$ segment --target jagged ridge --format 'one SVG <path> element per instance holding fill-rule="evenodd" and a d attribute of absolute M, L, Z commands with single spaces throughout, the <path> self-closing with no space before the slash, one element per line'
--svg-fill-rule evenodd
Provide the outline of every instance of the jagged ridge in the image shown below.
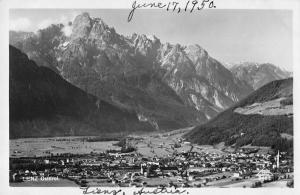
<path fill-rule="evenodd" d="M 137 34 L 127 37 L 121 35 L 98 18 L 91 18 L 87 12 L 77 16 L 72 24 L 72 33 L 70 37 L 65 36 L 62 32 L 63 25 L 53 25 L 45 29 L 40 30 L 37 36 L 31 37 L 15 45 L 26 53 L 40 65 L 49 67 L 56 71 L 68 81 L 80 88 L 117 106 L 132 110 L 145 118 L 159 129 L 170 129 L 193 125 L 205 122 L 244 97 L 253 90 L 251 86 L 237 78 L 219 62 L 208 55 L 206 51 L 198 45 L 184 46 L 177 44 L 173 45 L 168 43 L 164 44 L 155 36 L 137 35 Z"/>
<path fill-rule="evenodd" d="M 9 108 L 10 122 L 10 138 L 30 137 L 76 135 L 100 135 L 101 133 L 116 132 L 149 131 L 156 129 L 147 122 L 140 122 L 134 112 L 130 112 L 124 109 L 118 108 L 100 99 L 93 96 L 70 84 L 50 69 L 46 67 L 38 67 L 34 61 L 29 60 L 27 56 L 14 47 L 10 46 L 9 51 L 10 59 L 9 96 L 10 104 Z"/>

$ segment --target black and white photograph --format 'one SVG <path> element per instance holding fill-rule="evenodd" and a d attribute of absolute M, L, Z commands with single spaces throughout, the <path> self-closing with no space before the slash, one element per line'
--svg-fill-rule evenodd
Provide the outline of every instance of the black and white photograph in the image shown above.
<path fill-rule="evenodd" d="M 6 132 L 7 154 L 0 157 L 7 159 L 8 164 L 5 168 L 8 176 L 0 180 L 7 182 L 12 194 L 14 189 L 46 187 L 69 187 L 80 189 L 80 194 L 121 194 L 122 189 L 135 189 L 134 194 L 189 194 L 189 189 L 234 188 L 242 191 L 252 188 L 294 189 L 296 143 L 294 137 L 295 131 L 293 102 L 298 100 L 293 97 L 297 57 L 295 49 L 295 10 L 282 8 L 231 8 L 222 9 L 218 0 L 188 1 L 164 1 L 127 1 L 127 8 L 82 6 L 66 7 L 48 7 L 38 6 L 21 8 L 15 7 L 8 8 L 7 35 L 5 44 L 7 63 L 7 129 L 3 128 Z M 299 5 L 299 1 L 291 1 L 291 4 Z M 107 188 L 111 191 L 100 191 Z"/>

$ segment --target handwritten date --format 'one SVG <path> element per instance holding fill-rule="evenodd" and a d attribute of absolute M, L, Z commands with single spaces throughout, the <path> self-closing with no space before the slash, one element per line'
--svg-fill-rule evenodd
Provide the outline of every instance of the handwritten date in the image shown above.
<path fill-rule="evenodd" d="M 164 2 L 165 3 L 159 2 L 143 3 L 139 3 L 136 1 L 133 2 L 131 10 L 129 13 L 128 18 L 128 23 L 132 20 L 134 13 L 137 9 L 144 8 L 152 8 L 165 9 L 166 11 L 170 11 L 178 13 L 184 12 L 188 12 L 192 13 L 195 11 L 199 11 L 206 8 L 212 9 L 210 8 L 216 8 L 216 7 L 213 0 L 189 0 L 185 2 L 178 2 L 176 1 Z"/>

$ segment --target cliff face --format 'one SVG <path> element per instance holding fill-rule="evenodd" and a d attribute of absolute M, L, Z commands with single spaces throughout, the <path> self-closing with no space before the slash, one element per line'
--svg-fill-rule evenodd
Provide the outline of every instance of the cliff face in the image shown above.
<path fill-rule="evenodd" d="M 216 60 L 210 57 L 206 51 L 198 45 L 191 45 L 186 47 L 184 46 L 176 45 L 162 52 L 166 54 L 162 58 L 161 66 L 166 70 L 164 77 L 165 82 L 177 92 L 188 104 L 194 106 L 198 111 L 203 110 L 208 120 L 219 112 L 229 107 L 252 91 L 251 87 L 233 76 L 231 72 L 227 70 L 224 66 Z"/>
<path fill-rule="evenodd" d="M 120 108 L 125 108 L 143 117 L 158 129 L 170 129 L 193 125 L 205 122 L 247 95 L 253 90 L 251 86 L 236 77 L 220 63 L 214 59 L 202 48 L 198 45 L 183 46 L 178 44 L 174 45 L 168 43 L 164 44 L 155 36 L 139 35 L 135 34 L 126 37 L 117 33 L 113 28 L 104 23 L 102 19 L 90 17 L 86 12 L 75 18 L 72 24 L 72 33 L 69 37 L 62 34 L 62 25 L 53 25 L 45 29 L 40 30 L 39 34 L 14 44 L 37 62 L 38 65 L 50 67 L 68 81 L 83 90 Z"/>
<path fill-rule="evenodd" d="M 151 131 L 156 129 L 152 125 L 147 122 L 140 122 L 136 114 L 112 105 L 94 96 L 89 94 L 65 81 L 63 78 L 47 67 L 38 67 L 35 62 L 28 59 L 26 55 L 14 47 L 10 46 L 9 52 L 10 58 L 10 85 L 9 89 L 10 105 L 10 138 L 31 137 L 77 135 L 98 135 L 102 133 L 113 132 Z"/>

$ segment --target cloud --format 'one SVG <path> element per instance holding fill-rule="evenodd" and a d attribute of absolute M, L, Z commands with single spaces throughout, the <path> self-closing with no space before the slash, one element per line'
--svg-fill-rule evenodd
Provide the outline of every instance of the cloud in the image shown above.
<path fill-rule="evenodd" d="M 64 26 L 64 28 L 62 30 L 66 36 L 70 36 L 72 32 L 72 26 Z"/>
<path fill-rule="evenodd" d="M 23 18 L 19 18 L 11 20 L 10 20 L 9 24 L 9 28 L 10 30 L 19 31 L 31 31 L 32 29 L 32 22 L 27 18 L 21 17 Z"/>
<path fill-rule="evenodd" d="M 26 17 L 22 17 L 10 19 L 9 28 L 10 30 L 19 31 L 37 32 L 39 29 L 43 29 L 48 27 L 52 24 L 63 24 L 64 26 L 65 27 L 61 30 L 65 33 L 66 36 L 70 36 L 72 31 L 72 25 L 69 25 L 69 22 L 73 22 L 75 18 L 79 13 L 80 15 L 80 11 L 75 10 L 70 12 L 65 13 L 62 15 L 54 15 L 42 18 L 31 19 Z"/>
<path fill-rule="evenodd" d="M 65 33 L 66 36 L 70 36 L 72 31 L 72 26 L 68 24 L 70 23 L 68 22 L 73 22 L 73 21 L 75 18 L 79 13 L 76 11 L 73 12 L 62 16 L 61 17 L 53 18 L 50 19 L 50 18 L 45 19 L 39 22 L 36 27 L 36 31 L 40 29 L 42 29 L 46 28 L 52 24 L 63 24 L 64 26 L 65 27 L 61 30 Z"/>
<path fill-rule="evenodd" d="M 47 19 L 43 20 L 39 23 L 37 25 L 37 30 L 40 29 L 42 29 L 46 28 L 52 24 L 53 24 L 57 23 L 53 21 L 55 20 L 50 19 Z"/>

